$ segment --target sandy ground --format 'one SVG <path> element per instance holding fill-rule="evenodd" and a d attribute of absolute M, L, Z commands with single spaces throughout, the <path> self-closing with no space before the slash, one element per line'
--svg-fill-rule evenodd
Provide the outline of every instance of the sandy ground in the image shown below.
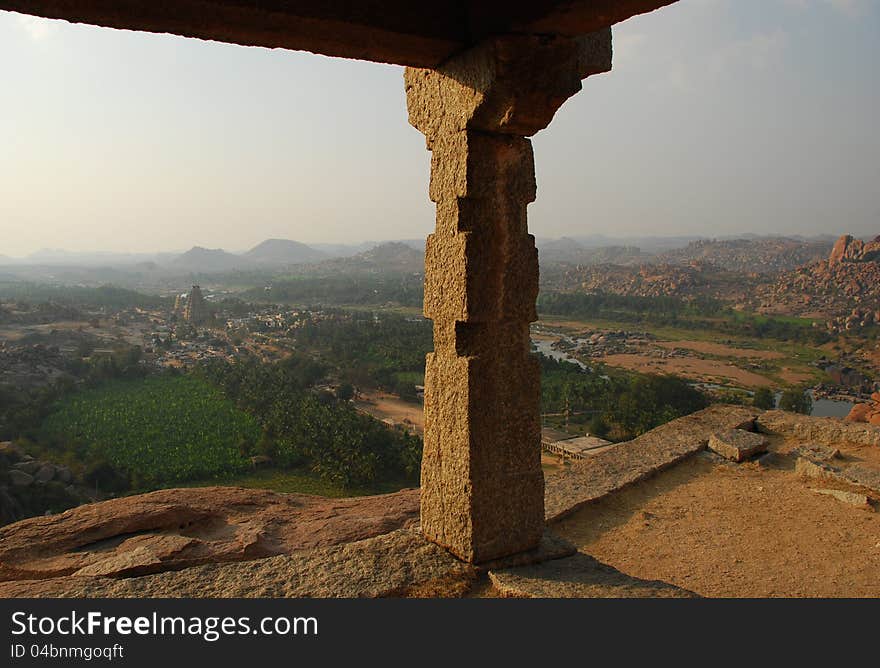
<path fill-rule="evenodd" d="M 700 455 L 646 481 L 585 508 L 554 526 L 555 531 L 577 544 L 585 552 L 633 576 L 666 581 L 710 597 L 880 597 L 880 515 L 813 492 L 816 482 L 804 480 L 789 469 L 762 469 L 755 464 L 734 465 L 714 462 Z M 856 458 L 880 465 L 880 453 L 873 450 L 851 453 Z"/>
<path fill-rule="evenodd" d="M 381 420 L 390 419 L 396 424 L 403 424 L 413 427 L 418 434 L 424 434 L 424 415 L 422 405 L 404 401 L 393 395 L 385 393 L 366 393 L 355 403 L 358 409 Z"/>
<path fill-rule="evenodd" d="M 672 373 L 696 380 L 725 383 L 732 381 L 740 386 L 753 387 L 773 386 L 773 382 L 764 376 L 736 367 L 732 363 L 716 360 L 706 360 L 692 357 L 672 358 L 657 358 L 636 354 L 615 354 L 604 356 L 601 361 L 606 364 L 644 373 Z"/>
<path fill-rule="evenodd" d="M 785 357 L 783 353 L 776 351 L 741 348 L 738 348 L 718 343 L 703 341 L 693 341 L 684 340 L 680 341 L 662 341 L 656 342 L 656 345 L 670 350 L 674 349 L 681 348 L 714 355 L 752 359 L 777 359 Z"/>

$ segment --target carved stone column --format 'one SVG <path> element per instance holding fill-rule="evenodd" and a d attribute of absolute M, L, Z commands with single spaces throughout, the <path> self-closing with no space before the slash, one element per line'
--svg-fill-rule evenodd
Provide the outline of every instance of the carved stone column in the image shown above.
<path fill-rule="evenodd" d="M 609 30 L 578 38 L 545 37 L 522 35 L 497 37 L 463 53 L 436 70 L 406 68 L 405 80 L 410 123 L 422 132 L 432 153 L 430 197 L 437 205 L 436 230 L 427 240 L 424 314 L 434 322 L 434 351 L 427 356 L 425 390 L 425 433 L 421 485 L 421 525 L 425 536 L 470 563 L 490 560 L 537 547 L 544 529 L 543 476 L 540 461 L 540 379 L 538 362 L 530 354 L 529 324 L 536 319 L 535 303 L 538 290 L 538 259 L 533 236 L 528 233 L 526 207 L 536 194 L 532 143 L 526 138 L 548 125 L 559 105 L 581 89 L 581 78 L 611 69 L 611 34 Z"/>

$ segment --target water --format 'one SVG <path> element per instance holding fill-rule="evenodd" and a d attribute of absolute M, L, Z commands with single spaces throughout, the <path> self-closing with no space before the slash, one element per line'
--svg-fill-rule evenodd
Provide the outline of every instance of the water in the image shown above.
<path fill-rule="evenodd" d="M 812 389 L 805 392 L 809 394 L 812 400 L 812 410 L 811 415 L 815 417 L 835 417 L 842 418 L 848 415 L 855 402 L 844 400 L 824 399 L 826 398 L 817 399 L 814 397 Z M 775 396 L 777 406 L 781 393 L 777 392 Z"/>
<path fill-rule="evenodd" d="M 577 364 L 579 366 L 583 369 L 588 369 L 587 365 L 572 357 L 567 353 L 563 351 L 557 350 L 552 347 L 553 341 L 545 340 L 531 340 L 537 351 L 549 357 L 561 361 L 565 361 Z"/>
<path fill-rule="evenodd" d="M 825 399 L 813 399 L 813 407 L 811 415 L 818 417 L 845 417 L 850 411 L 855 404 L 849 401 Z"/>

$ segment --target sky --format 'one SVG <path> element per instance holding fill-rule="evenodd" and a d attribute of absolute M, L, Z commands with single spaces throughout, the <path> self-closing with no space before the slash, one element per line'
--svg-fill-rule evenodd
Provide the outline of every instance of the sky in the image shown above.
<path fill-rule="evenodd" d="M 434 228 L 433 204 L 428 200 L 429 155 L 422 136 L 407 123 L 402 68 L 287 51 L 234 46 L 191 39 L 69 24 L 0 11 L 0 255 L 23 256 L 42 248 L 136 252 L 183 250 L 195 245 L 241 251 L 271 237 L 335 243 L 424 237 Z M 529 208 L 530 229 L 538 237 L 766 234 L 880 234 L 880 0 L 683 0 L 673 5 L 614 26 L 614 71 L 585 80 L 584 90 L 565 103 L 550 126 L 533 137 L 539 197 Z"/>

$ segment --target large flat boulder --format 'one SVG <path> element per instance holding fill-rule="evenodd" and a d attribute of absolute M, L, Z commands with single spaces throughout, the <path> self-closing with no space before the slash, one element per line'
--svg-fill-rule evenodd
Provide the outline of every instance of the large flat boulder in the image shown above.
<path fill-rule="evenodd" d="M 767 450 L 768 439 L 760 434 L 740 429 L 730 429 L 711 435 L 708 441 L 708 448 L 722 457 L 735 462 L 741 462 Z"/>
<path fill-rule="evenodd" d="M 33 581 L 16 581 L 0 583 L 0 597 L 111 598 L 234 598 L 329 597 L 352 598 L 398 596 L 457 596 L 466 592 L 475 575 L 472 567 L 460 561 L 413 530 L 398 530 L 387 534 L 359 541 L 244 562 L 207 564 L 182 570 L 124 579 L 75 576 Z"/>
<path fill-rule="evenodd" d="M 0 528 L 0 581 L 45 578 L 76 574 L 111 576 L 139 575 L 214 562 L 240 561 L 290 553 L 297 550 L 353 542 L 417 524 L 419 513 L 419 490 L 408 490 L 380 496 L 334 499 L 295 494 L 280 494 L 266 490 L 225 487 L 202 488 L 171 489 L 80 506 L 60 514 L 27 519 Z"/>

